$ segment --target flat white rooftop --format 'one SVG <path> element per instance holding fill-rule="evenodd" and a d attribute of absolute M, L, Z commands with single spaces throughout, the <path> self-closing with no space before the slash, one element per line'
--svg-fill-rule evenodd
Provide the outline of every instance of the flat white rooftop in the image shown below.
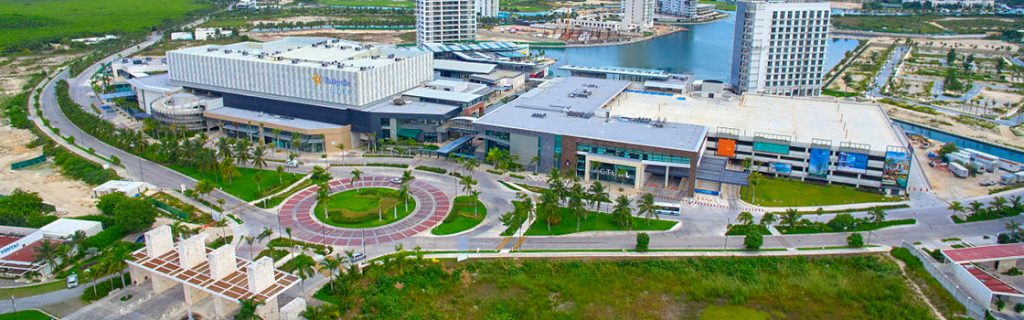
<path fill-rule="evenodd" d="M 885 151 L 887 147 L 904 145 L 881 107 L 871 104 L 842 101 L 826 98 L 795 98 L 757 95 L 746 95 L 739 99 L 727 100 L 687 97 L 683 101 L 674 96 L 663 96 L 625 92 L 617 103 L 608 104 L 612 114 L 629 117 L 643 117 L 706 126 L 712 136 L 719 127 L 738 129 L 743 136 L 752 136 L 756 133 L 764 133 L 790 136 L 794 142 L 811 143 L 814 138 L 831 140 L 833 146 L 838 146 L 842 141 L 870 145 L 873 151 Z"/>
<path fill-rule="evenodd" d="M 244 42 L 227 45 L 207 45 L 174 50 L 177 52 L 203 56 L 228 58 L 240 60 L 261 61 L 268 63 L 285 64 L 294 64 L 319 68 L 327 68 L 347 70 L 358 70 L 362 67 L 378 67 L 394 63 L 396 58 L 402 58 L 425 54 L 417 51 L 402 49 L 391 46 L 377 46 L 331 38 L 311 37 L 286 37 L 279 40 L 262 43 L 256 42 Z"/>

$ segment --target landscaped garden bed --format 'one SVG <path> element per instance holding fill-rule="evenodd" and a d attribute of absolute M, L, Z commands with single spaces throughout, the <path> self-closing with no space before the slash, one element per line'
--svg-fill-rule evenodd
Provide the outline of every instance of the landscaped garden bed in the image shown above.
<path fill-rule="evenodd" d="M 459 196 L 454 199 L 451 211 L 441 224 L 434 228 L 431 233 L 435 235 L 448 235 L 457 233 L 474 228 L 483 221 L 487 214 L 487 209 L 481 202 L 469 196 Z"/>
<path fill-rule="evenodd" d="M 389 224 L 400 220 L 416 209 L 416 200 L 410 196 L 403 198 L 398 190 L 386 188 L 362 188 L 349 190 L 331 195 L 327 203 L 328 216 L 324 218 L 324 208 L 322 202 L 315 207 L 315 216 L 321 221 L 333 226 L 348 228 L 370 228 Z"/>

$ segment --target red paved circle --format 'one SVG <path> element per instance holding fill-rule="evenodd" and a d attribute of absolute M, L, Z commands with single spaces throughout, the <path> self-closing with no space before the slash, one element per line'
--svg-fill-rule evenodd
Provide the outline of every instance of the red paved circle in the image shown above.
<path fill-rule="evenodd" d="M 341 228 L 324 224 L 313 217 L 312 210 L 316 206 L 318 186 L 313 186 L 297 193 L 287 200 L 279 211 L 278 216 L 282 228 L 291 228 L 293 237 L 306 241 L 330 245 L 347 246 L 362 245 L 364 238 L 367 245 L 390 242 L 402 239 L 430 229 L 439 224 L 448 213 L 450 206 L 449 198 L 438 188 L 428 183 L 413 179 L 409 186 L 409 194 L 415 199 L 417 206 L 414 211 L 400 221 L 379 227 L 362 229 Z M 397 184 L 391 183 L 390 177 L 370 176 L 350 184 L 350 178 L 330 181 L 331 194 L 353 189 L 377 187 L 397 188 Z"/>

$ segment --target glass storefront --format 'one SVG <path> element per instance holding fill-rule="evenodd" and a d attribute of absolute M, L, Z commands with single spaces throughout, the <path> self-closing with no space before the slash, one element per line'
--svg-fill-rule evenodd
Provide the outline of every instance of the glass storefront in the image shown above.
<path fill-rule="evenodd" d="M 688 157 L 650 152 L 627 148 L 610 147 L 586 144 L 577 144 L 577 151 L 586 152 L 592 154 L 636 160 L 653 161 L 682 164 L 686 165 L 690 165 L 690 158 Z"/>
<path fill-rule="evenodd" d="M 321 153 L 325 151 L 325 145 L 323 135 L 313 135 L 297 134 L 299 146 L 293 146 L 292 133 L 287 131 L 281 131 L 275 138 L 274 129 L 263 127 L 263 134 L 264 143 L 275 146 L 277 148 L 300 151 L 300 152 Z M 222 128 L 226 135 L 233 138 L 244 139 L 254 142 L 258 142 L 260 138 L 260 127 L 245 124 L 229 123 L 225 123 Z"/>
<path fill-rule="evenodd" d="M 591 166 L 589 174 L 591 180 L 596 180 L 627 185 L 634 186 L 637 178 L 637 169 L 633 166 L 605 163 L 597 161 L 591 161 Z M 585 161 L 586 155 L 577 155 L 576 171 L 577 177 L 584 178 L 586 167 Z"/>

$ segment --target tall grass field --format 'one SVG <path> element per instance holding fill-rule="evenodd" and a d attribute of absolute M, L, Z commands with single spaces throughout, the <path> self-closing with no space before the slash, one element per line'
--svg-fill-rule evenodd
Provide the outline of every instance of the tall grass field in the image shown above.
<path fill-rule="evenodd" d="M 34 44 L 53 42 L 66 38 L 73 38 L 109 34 L 116 34 L 148 31 L 162 23 L 178 19 L 191 12 L 209 7 L 211 3 L 205 0 L 0 0 L 0 52 L 10 52 L 12 48 L 30 47 Z"/>

